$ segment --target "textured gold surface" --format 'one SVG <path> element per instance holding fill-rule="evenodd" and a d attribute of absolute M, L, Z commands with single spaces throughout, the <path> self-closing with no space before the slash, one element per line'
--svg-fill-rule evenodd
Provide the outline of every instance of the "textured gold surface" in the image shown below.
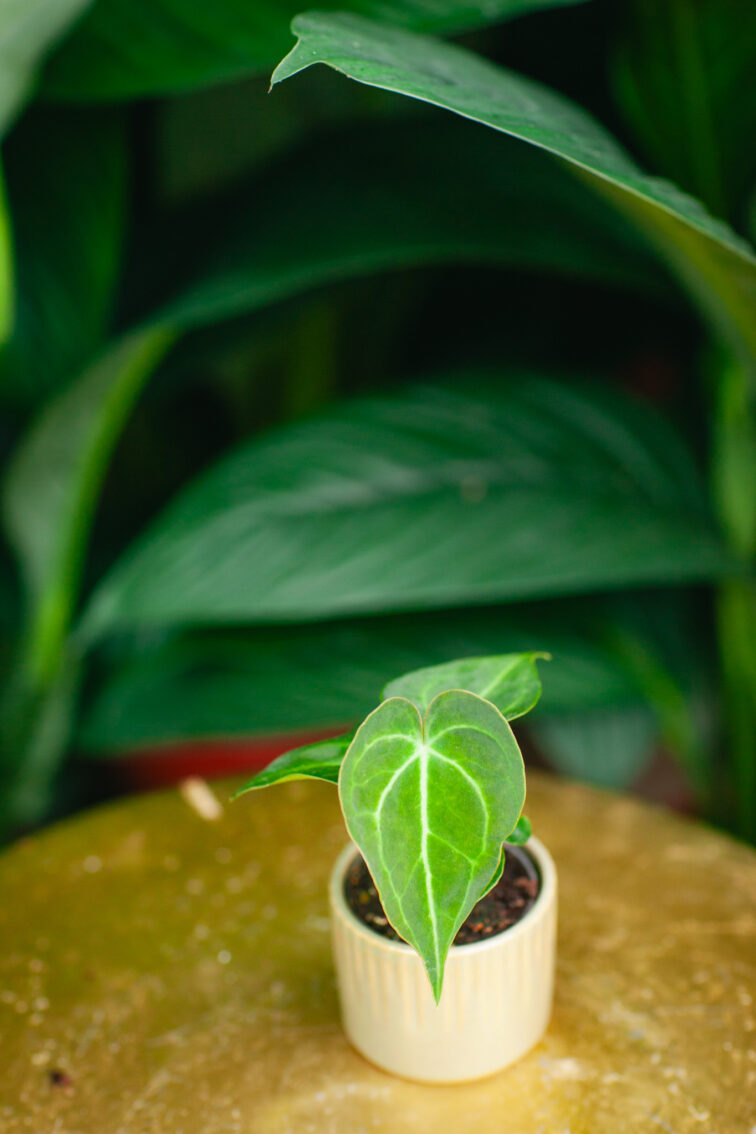
<path fill-rule="evenodd" d="M 138 798 L 90 814 L 18 846 L 0 859 L 0 1131 L 4 1134 L 320 1134 L 590 1134 L 665 1131 L 676 1134 L 749 1134 L 756 1125 L 756 917 L 756 855 L 704 829 L 630 801 L 531 775 L 528 812 L 555 857 L 560 874 L 560 947 L 555 1012 L 546 1040 L 514 1068 L 479 1084 L 436 1088 L 405 1083 L 373 1069 L 348 1047 L 338 1025 L 326 916 L 326 875 L 344 837 L 334 790 L 325 785 L 292 783 L 227 806 L 219 821 L 204 820 L 178 792 Z M 71 1084 L 52 1086 L 53 1070 L 68 1073 Z"/>

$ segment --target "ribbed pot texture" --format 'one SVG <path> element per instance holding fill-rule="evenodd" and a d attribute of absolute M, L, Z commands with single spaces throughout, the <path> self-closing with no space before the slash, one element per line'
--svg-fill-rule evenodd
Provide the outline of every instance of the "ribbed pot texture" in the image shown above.
<path fill-rule="evenodd" d="M 443 991 L 438 1007 L 434 1002 L 429 981 L 419 957 L 407 944 L 386 939 L 363 924 L 348 907 L 344 893 L 346 871 L 359 850 L 350 843 L 338 858 L 331 876 L 330 897 L 334 954 L 344 1029 L 353 1046 L 371 1062 L 396 1075 L 423 1082 L 450 1083 L 476 1079 L 498 1072 L 525 1054 L 540 1040 L 547 1026 L 551 1009 L 556 946 L 557 880 L 553 860 L 543 844 L 533 837 L 526 845 L 537 865 L 542 883 L 536 903 L 515 926 L 483 941 L 451 948 L 446 967 Z"/>

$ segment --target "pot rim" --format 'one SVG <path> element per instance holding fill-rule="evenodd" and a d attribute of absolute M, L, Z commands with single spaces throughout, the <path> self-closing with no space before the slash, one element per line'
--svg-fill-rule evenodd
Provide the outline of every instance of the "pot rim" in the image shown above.
<path fill-rule="evenodd" d="M 449 958 L 476 954 L 499 947 L 528 931 L 537 919 L 545 915 L 555 899 L 557 884 L 556 866 L 545 845 L 536 836 L 531 836 L 524 848 L 531 853 L 539 872 L 541 884 L 537 898 L 531 907 L 517 923 L 497 934 L 480 941 L 450 947 Z M 353 913 L 346 900 L 343 883 L 346 870 L 355 856 L 361 853 L 355 842 L 349 842 L 336 859 L 330 878 L 329 891 L 332 910 L 346 922 L 351 930 L 378 948 L 406 956 L 413 955 L 422 963 L 415 949 L 405 942 L 391 940 L 372 930 Z"/>

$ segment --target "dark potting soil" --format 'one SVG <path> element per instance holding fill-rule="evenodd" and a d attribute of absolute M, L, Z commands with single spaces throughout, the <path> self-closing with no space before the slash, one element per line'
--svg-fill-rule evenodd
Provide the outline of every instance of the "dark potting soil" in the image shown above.
<path fill-rule="evenodd" d="M 504 871 L 497 885 L 479 901 L 455 937 L 454 945 L 463 945 L 482 940 L 500 933 L 518 922 L 535 902 L 540 888 L 540 878 L 533 860 L 525 848 L 507 845 Z M 388 921 L 372 878 L 362 857 L 357 855 L 348 869 L 345 880 L 344 891 L 347 903 L 352 911 L 364 924 L 377 933 L 391 940 L 402 940 Z"/>

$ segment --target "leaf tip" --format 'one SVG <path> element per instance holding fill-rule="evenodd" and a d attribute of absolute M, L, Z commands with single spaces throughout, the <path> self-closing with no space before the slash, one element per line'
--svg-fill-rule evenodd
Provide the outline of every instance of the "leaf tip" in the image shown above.
<path fill-rule="evenodd" d="M 253 790 L 258 787 L 257 781 L 257 777 L 255 777 L 236 790 L 229 798 L 229 802 L 234 802 L 241 796 Z"/>
<path fill-rule="evenodd" d="M 444 971 L 443 966 L 439 969 L 434 969 L 432 972 L 429 967 L 427 970 L 431 985 L 432 993 L 435 1005 L 439 1006 L 443 989 Z"/>

